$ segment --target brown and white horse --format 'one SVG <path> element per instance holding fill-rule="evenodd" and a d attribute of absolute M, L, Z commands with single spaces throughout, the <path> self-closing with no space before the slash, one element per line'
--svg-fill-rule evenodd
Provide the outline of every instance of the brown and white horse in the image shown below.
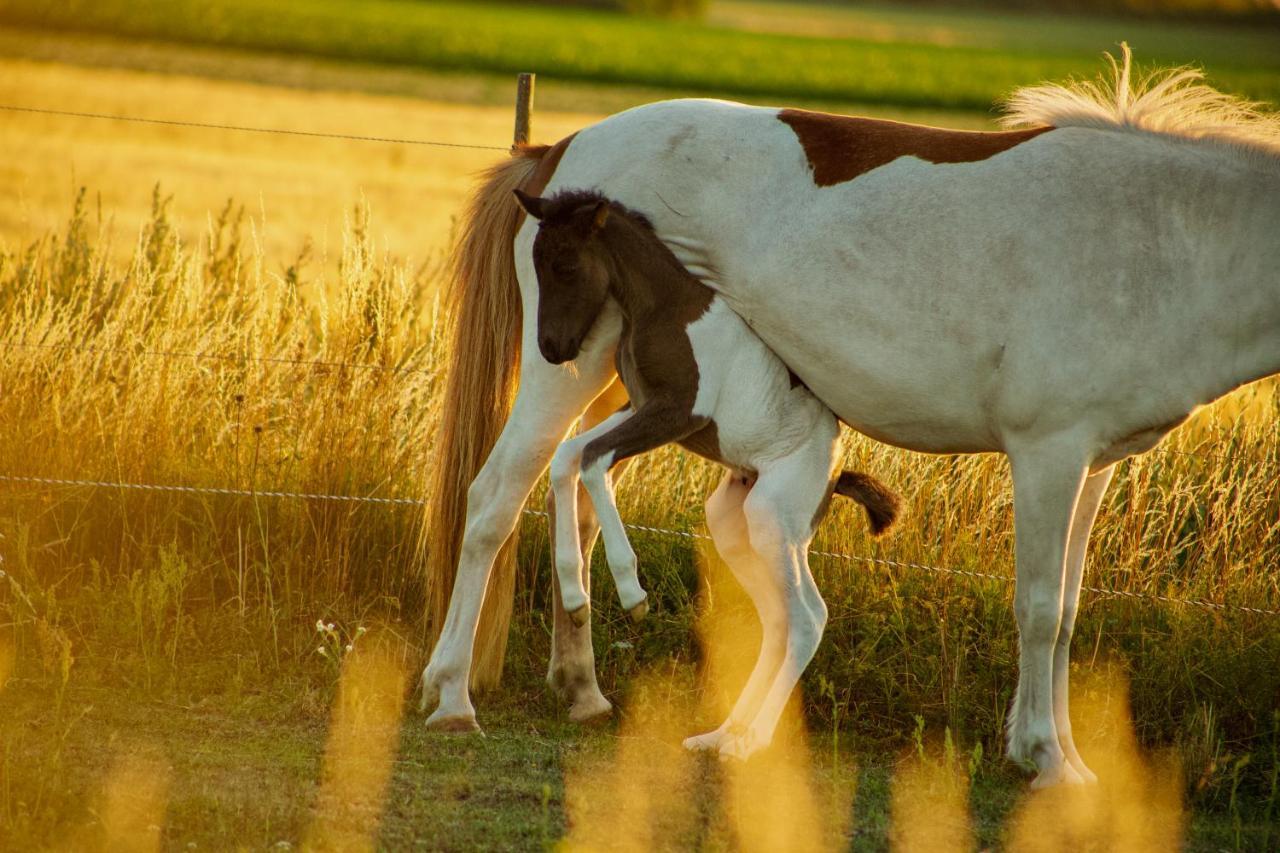
<path fill-rule="evenodd" d="M 468 686 L 480 612 L 495 559 L 513 531 L 525 499 L 568 429 L 586 411 L 597 422 L 617 407 L 613 354 L 620 331 L 617 310 L 607 307 L 584 342 L 573 372 L 518 353 L 535 353 L 537 288 L 531 253 L 536 224 L 508 211 L 513 188 L 537 195 L 567 187 L 593 187 L 645 215 L 687 268 L 717 292 L 840 419 L 870 437 L 919 452 L 1006 452 L 1014 478 L 1019 679 L 1008 728 L 1009 754 L 1039 767 L 1038 785 L 1091 778 L 1073 743 L 1067 697 L 1068 656 L 1089 532 L 1115 462 L 1150 449 L 1197 407 L 1280 369 L 1280 123 L 1199 83 L 1194 72 L 1178 72 L 1132 85 L 1127 56 L 1106 84 L 1031 87 L 1014 94 L 1008 120 L 1029 130 L 973 133 L 701 100 L 666 101 L 615 115 L 549 148 L 528 149 L 491 172 L 470 213 L 459 272 L 457 329 L 435 501 L 441 502 L 429 535 L 437 603 L 458 565 L 441 638 L 424 673 L 423 705 L 437 704 L 430 725 L 475 727 Z M 609 710 L 595 683 L 588 633 L 558 616 L 550 677 L 565 690 L 578 718 Z M 518 362 L 519 382 L 513 409 L 491 450 L 487 446 L 504 413 Z M 457 542 L 465 482 L 478 470 L 467 494 L 461 546 Z M 593 542 L 594 525 L 584 517 L 584 548 Z M 481 639 L 504 635 L 496 619 Z"/>
<path fill-rule="evenodd" d="M 624 322 L 614 361 L 631 403 L 590 430 L 562 443 L 551 460 L 551 484 L 558 510 L 554 550 L 563 606 L 575 623 L 584 624 L 589 612 L 577 522 L 577 491 L 581 478 L 598 517 L 608 563 L 623 605 L 638 622 L 647 610 L 647 597 L 638 580 L 636 558 L 616 505 L 608 472 L 620 461 L 674 442 L 730 469 L 707 504 L 707 521 L 717 550 L 754 604 L 762 627 L 762 642 L 754 668 L 728 718 L 716 730 L 686 740 L 684 745 L 742 759 L 770 744 L 783 707 L 820 643 L 828 612 L 808 565 L 808 547 L 834 491 L 852 498 L 865 507 L 874 535 L 885 531 L 897 516 L 898 498 L 871 476 L 838 469 L 839 427 L 833 414 L 805 388 L 717 294 L 687 271 L 654 232 L 648 219 L 592 191 L 562 192 L 546 200 L 515 191 L 523 209 L 540 222 L 532 253 L 539 287 L 537 324 L 540 354 L 554 365 L 574 360 L 608 300 L 616 305 Z"/>

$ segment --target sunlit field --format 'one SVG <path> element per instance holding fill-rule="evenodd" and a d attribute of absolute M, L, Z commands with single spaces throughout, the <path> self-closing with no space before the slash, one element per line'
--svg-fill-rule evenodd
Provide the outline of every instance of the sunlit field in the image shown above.
<path fill-rule="evenodd" d="M 633 531 L 652 611 L 637 627 L 619 610 L 602 554 L 597 554 L 593 593 L 596 665 L 616 718 L 594 729 L 571 725 L 543 682 L 549 645 L 551 566 L 545 519 L 530 514 L 522 526 L 513 632 L 503 687 L 477 697 L 483 740 L 427 733 L 416 713 L 416 680 L 426 660 L 420 521 L 436 431 L 445 347 L 437 300 L 449 237 L 472 174 L 503 152 L 274 136 L 5 113 L 0 127 L 0 519 L 0 849 L 261 849 L 286 845 L 319 849 L 900 849 L 1266 850 L 1280 845 L 1280 621 L 1280 605 L 1280 400 L 1264 382 L 1197 414 L 1157 451 L 1119 466 L 1093 537 L 1073 655 L 1076 738 L 1102 783 L 1083 792 L 1028 793 L 1025 774 L 1003 760 L 1003 722 L 1016 680 L 1017 637 L 1012 608 L 1012 498 L 1006 461 L 992 456 L 922 457 L 849 436 L 847 466 L 871 472 L 903 494 L 905 515 L 891 537 L 870 540 L 860 510 L 838 502 L 819 533 L 813 567 L 831 614 L 826 636 L 780 726 L 778 748 L 740 767 L 684 754 L 679 740 L 720 722 L 759 640 L 745 601 L 702 539 Z M 510 79 L 494 64 L 466 74 L 212 47 L 0 28 L 0 104 L 503 146 L 511 137 Z M 868 43 L 1018 52 L 1026 21 L 974 16 L 822 8 L 787 17 L 796 40 L 853 28 Z M 719 475 L 711 465 L 669 448 L 638 464 L 619 488 L 620 510 L 630 523 L 702 534 L 702 502 Z M 610 111 L 703 85 L 692 77 L 678 84 L 541 80 L 534 137 L 552 141 Z M 1206 28 L 1204 59 L 1245 90 L 1266 94 L 1278 71 L 1264 32 L 1233 44 L 1226 26 Z M 962 127 L 991 127 L 991 112 L 942 110 L 949 94 L 871 108 L 879 114 Z M 716 3 L 708 24 L 726 31 L 783 30 L 781 4 Z M 1195 58 L 1191 29 L 1145 23 L 1160 60 Z M 1063 25 L 1062 50 L 1095 72 L 1094 41 L 1111 23 Z M 39 483 L 21 477 L 194 487 L 182 492 Z M 850 87 L 803 104 L 866 110 Z M 401 503 L 356 503 L 316 495 L 385 497 Z"/>
<path fill-rule="evenodd" d="M 255 224 L 245 237 L 260 244 L 267 259 L 287 265 L 306 249 L 314 262 L 337 258 L 355 206 L 366 203 L 380 212 L 375 245 L 414 265 L 437 259 L 447 246 L 453 217 L 475 171 L 502 152 L 136 124 L 23 113 L 5 113 L 0 128 L 0 175 L 10 202 L 0 207 L 0 238 L 15 246 L 35 239 L 65 219 L 69 201 L 79 186 L 90 187 L 92 213 L 115 221 L 116 258 L 131 256 L 139 222 L 148 214 L 155 185 L 174 196 L 171 214 L 186 238 L 199 238 L 231 198 Z M 112 68 L 85 68 L 58 63 L 0 58 L 0 103 L 56 109 L 225 124 L 504 147 L 510 145 L 513 119 L 510 107 L 466 105 L 338 91 L 323 91 Z M 596 116 L 543 111 L 538 114 L 537 132 L 554 139 L 588 123 Z"/>

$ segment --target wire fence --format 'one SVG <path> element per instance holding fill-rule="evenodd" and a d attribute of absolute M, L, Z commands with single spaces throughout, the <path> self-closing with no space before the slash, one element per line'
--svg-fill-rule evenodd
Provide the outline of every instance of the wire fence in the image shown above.
<path fill-rule="evenodd" d="M 364 504 L 425 507 L 425 499 L 368 495 L 351 495 L 289 491 L 142 483 L 0 474 L 0 481 L 17 485 L 33 485 L 71 488 L 84 487 L 133 491 L 198 494 Z M 847 562 L 861 563 L 884 568 L 920 571 L 949 576 L 1011 584 L 1014 580 L 1013 576 L 875 557 L 820 550 L 809 550 L 809 556 Z M 1082 591 L 1102 596 L 1142 601 L 1151 601 L 1223 612 L 1237 612 L 1271 617 L 1280 616 L 1280 610 L 1232 604 L 1091 586 L 1081 586 Z M 628 530 L 690 541 L 714 542 L 711 536 L 702 533 L 626 522 Z M 547 512 L 526 508 L 523 515 L 547 519 Z"/>
<path fill-rule="evenodd" d="M 398 374 L 410 374 L 431 375 L 434 371 L 424 368 L 400 367 L 366 363 L 295 358 L 164 350 L 131 349 L 104 347 L 79 347 L 69 344 L 50 344 L 0 341 L 0 349 L 57 351 L 105 355 L 136 356 L 198 360 L 206 360 L 224 363 L 260 363 L 304 367 L 316 370 L 339 369 L 364 370 Z"/>
<path fill-rule="evenodd" d="M 48 109 L 7 104 L 0 104 L 0 110 L 27 113 L 179 127 L 293 136 L 315 138 L 324 138 L 354 141 L 411 145 L 473 150 L 508 151 L 509 147 L 408 138 L 400 138 L 248 126 L 223 124 L 185 120 L 163 119 L 111 114 Z"/>

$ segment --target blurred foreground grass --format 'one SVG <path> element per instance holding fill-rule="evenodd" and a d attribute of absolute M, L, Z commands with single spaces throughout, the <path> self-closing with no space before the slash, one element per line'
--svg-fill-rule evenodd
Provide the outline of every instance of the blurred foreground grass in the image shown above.
<path fill-rule="evenodd" d="M 121 822 L 167 801 L 171 818 L 148 818 L 167 843 L 253 837 L 255 845 L 305 838 L 334 771 L 319 768 L 330 704 L 348 708 L 333 720 L 373 719 L 385 736 L 375 753 L 399 756 L 390 776 L 368 775 L 370 789 L 389 791 L 383 829 L 388 844 L 426 836 L 429 846 L 481 847 L 491 831 L 519 846 L 563 832 L 560 788 L 566 754 L 612 748 L 597 734 L 576 742 L 540 683 L 549 640 L 549 552 L 543 523 L 525 520 L 509 686 L 479 708 L 496 741 L 455 743 L 423 735 L 396 715 L 421 666 L 416 508 L 7 484 L 0 486 L 0 711 L 0 837 L 19 847 L 52 845 L 118 811 Z M 103 254 L 96 212 L 82 205 L 63 229 L 0 254 L 0 474 L 418 498 L 436 417 L 439 347 L 431 301 L 436 267 L 405 268 L 375 247 L 376 223 L 355 210 L 338 263 L 328 267 L 263 257 L 234 204 L 196 242 L 182 239 L 159 192 L 127 264 Z M 923 733 L 949 733 L 960 755 L 976 757 L 970 773 L 980 838 L 996 838 L 1020 783 L 1001 763 L 1002 722 L 1015 680 L 1016 642 L 1008 584 L 816 558 L 815 570 L 833 618 L 804 684 L 804 719 L 828 739 L 813 748 L 880 768 Z M 1129 681 L 1138 744 L 1175 755 L 1196 838 L 1255 848 L 1280 809 L 1280 619 L 1086 594 L 1074 651 L 1080 673 L 1113 668 Z M 1122 465 L 1100 516 L 1086 583 L 1127 591 L 1280 609 L 1279 402 L 1264 384 L 1203 412 L 1157 452 Z M 1011 572 L 1011 503 L 1005 462 L 997 457 L 924 457 L 852 439 L 848 461 L 902 490 L 908 514 L 894 538 L 873 544 L 850 507 L 835 509 L 815 544 L 821 549 L 1004 574 Z M 700 611 L 734 605 L 699 595 L 699 558 L 682 539 L 637 533 L 636 542 L 654 613 L 636 629 L 619 612 L 601 561 L 597 563 L 595 640 L 603 689 L 624 702 L 642 672 L 690 673 L 706 653 L 693 631 Z M 671 449 L 654 455 L 619 490 L 628 520 L 678 529 L 697 528 L 714 470 Z M 337 690 L 345 646 L 369 647 L 356 628 L 367 625 L 392 660 L 390 688 Z M 156 780 L 138 803 L 100 793 L 113 754 L 134 754 L 118 773 Z M 852 826 L 886 826 L 883 806 Z M 352 818 L 367 833 L 378 812 Z M 361 704 L 370 689 L 387 703 Z M 330 755 L 364 754 L 331 744 Z"/>

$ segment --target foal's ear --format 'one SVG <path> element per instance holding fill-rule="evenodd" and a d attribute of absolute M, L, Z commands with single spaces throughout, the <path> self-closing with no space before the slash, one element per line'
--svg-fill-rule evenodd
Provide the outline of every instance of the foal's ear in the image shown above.
<path fill-rule="evenodd" d="M 608 219 L 610 211 L 609 202 L 602 200 L 597 202 L 592 215 L 592 232 L 595 233 L 603 229 Z"/>
<path fill-rule="evenodd" d="M 541 220 L 544 218 L 546 210 L 546 199 L 528 195 L 518 188 L 513 191 L 517 202 L 525 211 L 529 215 L 536 219 Z"/>

